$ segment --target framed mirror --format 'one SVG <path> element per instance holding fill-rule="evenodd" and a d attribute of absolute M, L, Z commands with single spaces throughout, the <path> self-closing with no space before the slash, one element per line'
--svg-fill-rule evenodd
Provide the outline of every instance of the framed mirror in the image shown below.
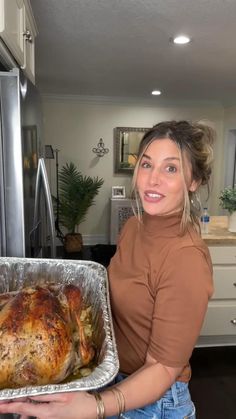
<path fill-rule="evenodd" d="M 132 174 L 136 161 L 139 145 L 142 138 L 145 132 L 146 132 L 151 128 L 143 128 L 121 127 L 116 127 L 114 130 L 114 153 L 115 169 L 115 173 L 126 174 Z"/>

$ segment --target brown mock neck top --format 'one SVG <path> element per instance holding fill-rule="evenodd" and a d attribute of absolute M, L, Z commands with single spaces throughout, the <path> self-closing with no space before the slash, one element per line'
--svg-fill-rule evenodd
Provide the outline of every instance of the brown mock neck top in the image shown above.
<path fill-rule="evenodd" d="M 152 216 L 143 214 L 143 224 L 138 221 L 136 217 L 129 218 L 122 230 L 117 247 L 116 253 L 111 260 L 108 270 L 109 278 L 113 319 L 121 371 L 128 374 L 132 373 L 138 369 L 144 364 L 147 352 L 160 363 L 172 367 L 185 367 L 178 380 L 187 381 L 190 377 L 188 365 L 191 354 L 199 335 L 207 308 L 209 298 L 213 293 L 212 266 L 208 248 L 193 227 L 189 225 L 187 231 L 184 235 L 180 235 L 180 227 L 181 213 L 168 216 Z"/>

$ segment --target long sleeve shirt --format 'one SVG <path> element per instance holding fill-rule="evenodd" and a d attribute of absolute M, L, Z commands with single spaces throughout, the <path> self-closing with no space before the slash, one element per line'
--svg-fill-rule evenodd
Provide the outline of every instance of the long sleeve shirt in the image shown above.
<path fill-rule="evenodd" d="M 189 223 L 186 234 L 180 235 L 180 228 L 181 214 L 166 216 L 152 216 L 144 214 L 142 224 L 135 217 L 131 217 L 124 226 L 120 236 L 116 252 L 111 261 L 108 269 L 114 327 L 120 363 L 120 368 L 123 373 L 131 374 L 144 364 L 147 352 L 160 363 L 172 367 L 183 367 L 183 371 L 178 381 L 188 381 L 190 377 L 189 360 L 201 330 L 209 299 L 213 292 L 212 265 L 208 249 L 198 233 Z"/>

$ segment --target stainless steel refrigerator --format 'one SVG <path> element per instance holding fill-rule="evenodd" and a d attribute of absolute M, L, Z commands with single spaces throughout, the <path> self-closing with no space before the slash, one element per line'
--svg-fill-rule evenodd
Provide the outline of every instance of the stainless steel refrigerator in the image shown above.
<path fill-rule="evenodd" d="M 23 74 L 18 68 L 11 71 L 0 71 L 0 256 L 33 257 L 55 257 L 55 228 L 52 203 L 44 158 L 44 145 L 42 129 L 42 117 L 40 96 L 36 88 Z"/>

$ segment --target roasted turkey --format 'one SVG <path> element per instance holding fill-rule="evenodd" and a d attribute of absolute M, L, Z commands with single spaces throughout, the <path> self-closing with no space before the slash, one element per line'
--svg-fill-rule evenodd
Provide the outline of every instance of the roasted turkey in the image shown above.
<path fill-rule="evenodd" d="M 70 284 L 59 287 L 41 286 L 27 287 L 19 291 L 0 295 L 0 388 L 16 388 L 25 386 L 51 384 L 60 382 L 77 369 L 88 364 L 93 358 L 95 353 L 90 335 L 86 334 L 82 317 L 83 306 L 81 293 L 78 287 Z"/>

